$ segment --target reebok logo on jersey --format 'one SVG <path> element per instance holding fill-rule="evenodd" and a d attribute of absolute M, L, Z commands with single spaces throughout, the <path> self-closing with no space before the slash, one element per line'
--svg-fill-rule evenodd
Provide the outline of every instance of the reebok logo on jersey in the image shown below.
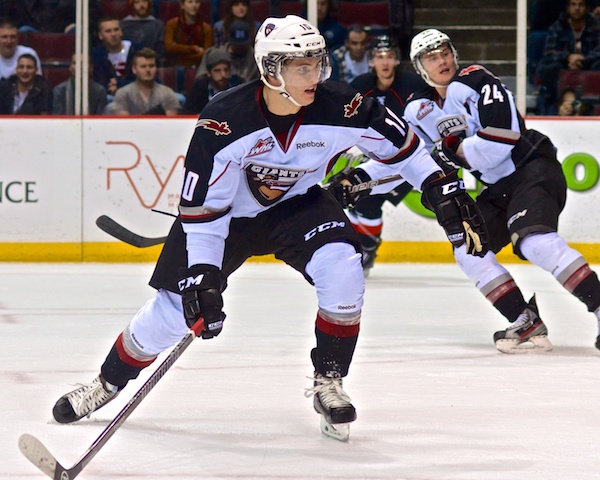
<path fill-rule="evenodd" d="M 422 103 L 418 111 L 416 116 L 418 120 L 421 120 L 426 116 L 433 111 L 434 107 L 434 102 L 432 101 L 427 101 Z"/>
<path fill-rule="evenodd" d="M 306 148 L 325 148 L 325 142 L 323 141 L 317 141 L 319 142 L 313 141 L 306 141 L 308 142 L 298 143 L 295 145 L 298 150 Z"/>
<path fill-rule="evenodd" d="M 259 139 L 255 145 L 250 149 L 250 152 L 246 156 L 246 158 L 259 155 L 268 152 L 274 148 L 274 141 L 272 137 L 269 137 L 265 139 Z"/>
<path fill-rule="evenodd" d="M 319 233 L 320 233 L 333 228 L 341 228 L 345 227 L 345 222 L 330 221 L 322 224 L 311 230 L 304 235 L 305 242 L 309 240 Z"/>
<path fill-rule="evenodd" d="M 200 118 L 196 124 L 196 128 L 201 127 L 208 130 L 214 131 L 217 136 L 224 135 L 228 135 L 232 133 L 227 122 L 219 122 L 215 120 L 211 119 L 206 119 Z"/>
<path fill-rule="evenodd" d="M 349 118 L 357 114 L 358 112 L 358 108 L 361 106 L 363 99 L 362 95 L 358 92 L 353 98 L 349 104 L 344 105 L 344 117 Z"/>

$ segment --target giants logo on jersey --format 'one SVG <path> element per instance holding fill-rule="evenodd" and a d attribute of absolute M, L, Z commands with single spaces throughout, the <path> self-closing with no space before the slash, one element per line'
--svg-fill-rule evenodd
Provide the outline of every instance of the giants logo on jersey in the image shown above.
<path fill-rule="evenodd" d="M 246 158 L 259 155 L 268 152 L 274 148 L 274 141 L 272 137 L 269 137 L 265 139 L 259 139 L 255 145 L 250 149 L 250 152 L 246 156 Z"/>
<path fill-rule="evenodd" d="M 418 120 L 421 120 L 426 116 L 433 111 L 434 107 L 434 102 L 430 100 L 422 102 L 420 106 L 416 116 Z"/>
<path fill-rule="evenodd" d="M 298 180 L 304 176 L 305 170 L 295 170 L 261 165 L 254 163 L 249 163 L 245 168 L 249 188 L 256 200 L 263 206 L 269 206 L 276 202 L 291 188 L 295 185 Z"/>
<path fill-rule="evenodd" d="M 196 124 L 196 128 L 201 127 L 208 130 L 214 131 L 217 136 L 224 135 L 228 135 L 232 132 L 227 122 L 219 122 L 213 119 L 206 119 L 200 118 Z"/>
<path fill-rule="evenodd" d="M 344 105 L 344 117 L 349 118 L 357 114 L 358 113 L 358 109 L 362 103 L 363 99 L 362 95 L 358 92 L 353 98 L 349 104 Z"/>

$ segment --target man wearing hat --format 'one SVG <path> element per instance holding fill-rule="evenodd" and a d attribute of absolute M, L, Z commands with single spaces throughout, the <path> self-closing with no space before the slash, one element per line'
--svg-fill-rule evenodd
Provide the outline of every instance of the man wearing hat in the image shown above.
<path fill-rule="evenodd" d="M 230 25 L 229 34 L 229 40 L 223 47 L 212 47 L 208 49 L 198 68 L 196 79 L 207 73 L 206 57 L 210 51 L 218 50 L 227 53 L 230 57 L 232 74 L 249 81 L 260 77 L 254 58 L 254 53 L 252 45 L 252 39 L 250 36 L 251 26 L 245 21 L 239 20 L 234 22 Z"/>
<path fill-rule="evenodd" d="M 182 111 L 183 114 L 194 115 L 198 115 L 204 107 L 214 96 L 220 92 L 244 82 L 245 80 L 238 76 L 231 73 L 231 59 L 229 54 L 222 49 L 216 48 L 208 51 L 205 56 L 206 62 L 207 73 L 197 78 L 186 96 L 187 99 Z"/>

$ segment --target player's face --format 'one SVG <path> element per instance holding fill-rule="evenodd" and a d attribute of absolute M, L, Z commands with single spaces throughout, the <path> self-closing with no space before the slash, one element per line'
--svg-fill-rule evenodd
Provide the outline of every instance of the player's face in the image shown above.
<path fill-rule="evenodd" d="M 216 90 L 220 91 L 225 89 L 229 87 L 230 83 L 231 71 L 229 64 L 225 63 L 219 63 L 207 72 Z"/>
<path fill-rule="evenodd" d="M 383 51 L 375 53 L 371 60 L 371 64 L 375 71 L 377 77 L 381 79 L 392 79 L 395 75 L 395 70 L 398 60 L 395 53 L 392 51 Z"/>
<path fill-rule="evenodd" d="M 284 80 L 286 90 L 301 107 L 309 105 L 314 101 L 316 88 L 320 78 L 322 67 L 322 60 L 318 58 L 303 58 L 299 59 L 286 60 L 281 73 Z"/>
<path fill-rule="evenodd" d="M 153 82 L 156 75 L 157 70 L 156 63 L 155 59 L 150 59 L 142 57 L 138 57 L 132 66 L 132 70 L 136 77 L 136 79 L 142 82 Z"/>
<path fill-rule="evenodd" d="M 18 60 L 16 68 L 16 74 L 18 79 L 20 83 L 25 84 L 29 84 L 33 81 L 36 74 L 37 69 L 34 61 L 28 58 L 22 58 Z"/>
<path fill-rule="evenodd" d="M 366 32 L 350 32 L 346 41 L 346 46 L 349 52 L 351 58 L 356 61 L 359 61 L 363 59 L 366 52 L 367 40 L 367 36 Z"/>
<path fill-rule="evenodd" d="M 3 57 L 8 58 L 12 57 L 15 53 L 18 43 L 18 33 L 16 28 L 0 28 L 0 55 Z"/>
<path fill-rule="evenodd" d="M 448 85 L 455 74 L 457 69 L 455 63 L 453 53 L 448 45 L 442 45 L 441 47 L 427 52 L 421 56 L 421 62 L 431 81 L 440 85 Z"/>
<path fill-rule="evenodd" d="M 99 32 L 98 34 L 100 39 L 109 50 L 112 48 L 120 47 L 122 40 L 122 31 L 118 20 L 109 20 L 101 23 Z"/>
<path fill-rule="evenodd" d="M 134 10 L 136 16 L 143 18 L 149 16 L 150 12 L 150 0 L 134 0 L 133 7 L 133 12 Z"/>

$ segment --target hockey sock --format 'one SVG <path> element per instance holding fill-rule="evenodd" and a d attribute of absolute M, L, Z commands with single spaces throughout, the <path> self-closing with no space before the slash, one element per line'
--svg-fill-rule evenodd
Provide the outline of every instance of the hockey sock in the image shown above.
<path fill-rule="evenodd" d="M 311 356 L 316 372 L 328 377 L 343 377 L 347 375 L 356 345 L 360 323 L 348 324 L 333 323 L 331 318 L 320 312 L 317 314 L 315 333 L 317 341 L 317 347 L 311 351 Z"/>
<path fill-rule="evenodd" d="M 154 361 L 156 357 L 146 361 L 139 361 L 132 357 L 126 350 L 123 340 L 123 333 L 117 339 L 101 368 L 101 373 L 104 379 L 111 384 L 117 386 L 120 390 L 127 384 L 129 380 L 137 378 L 140 372 Z"/>

